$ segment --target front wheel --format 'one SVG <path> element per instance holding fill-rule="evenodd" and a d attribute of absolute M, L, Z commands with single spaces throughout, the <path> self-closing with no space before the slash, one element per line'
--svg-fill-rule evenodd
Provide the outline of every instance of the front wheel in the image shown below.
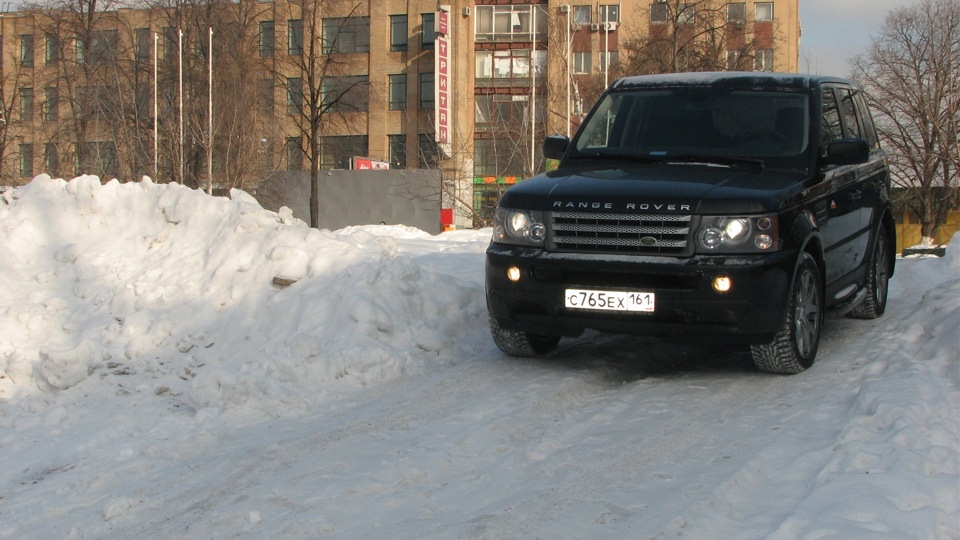
<path fill-rule="evenodd" d="M 542 356 L 553 350 L 559 342 L 560 336 L 545 336 L 504 328 L 492 317 L 490 321 L 491 334 L 498 348 L 505 353 L 512 356 L 525 357 Z"/>
<path fill-rule="evenodd" d="M 814 363 L 819 343 L 823 319 L 823 286 L 817 262 L 807 253 L 801 253 L 791 289 L 786 321 L 771 343 L 751 346 L 751 353 L 754 363 L 759 370 L 779 374 L 794 374 L 802 372 Z"/>

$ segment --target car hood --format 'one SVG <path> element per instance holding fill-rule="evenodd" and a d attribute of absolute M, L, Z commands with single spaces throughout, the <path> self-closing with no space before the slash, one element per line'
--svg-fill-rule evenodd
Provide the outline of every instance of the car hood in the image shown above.
<path fill-rule="evenodd" d="M 685 164 L 579 170 L 561 169 L 525 180 L 509 189 L 499 201 L 502 207 L 557 211 L 638 212 L 712 214 L 752 214 L 777 211 L 788 205 L 802 191 L 804 174 L 793 171 L 765 171 L 726 167 Z"/>

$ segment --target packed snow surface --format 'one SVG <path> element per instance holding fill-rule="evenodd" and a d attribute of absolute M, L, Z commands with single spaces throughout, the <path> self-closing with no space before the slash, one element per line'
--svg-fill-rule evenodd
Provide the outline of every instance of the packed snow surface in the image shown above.
<path fill-rule="evenodd" d="M 960 251 L 956 237 L 943 259 L 899 259 L 886 315 L 877 320 L 827 320 L 816 366 L 801 375 L 781 377 L 756 373 L 742 350 L 588 333 L 544 359 L 520 360 L 502 355 L 489 338 L 483 292 L 483 255 L 490 231 L 458 231 L 435 236 L 401 226 L 361 226 L 332 232 L 308 228 L 288 211 L 266 212 L 245 192 L 218 199 L 177 185 L 107 182 L 85 176 L 66 182 L 39 176 L 26 186 L 0 192 L 0 469 L 0 538 L 777 538 L 960 538 Z"/>

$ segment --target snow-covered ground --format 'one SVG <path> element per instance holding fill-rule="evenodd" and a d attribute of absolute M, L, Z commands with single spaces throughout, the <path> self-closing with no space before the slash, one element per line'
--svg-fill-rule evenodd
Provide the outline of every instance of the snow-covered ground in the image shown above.
<path fill-rule="evenodd" d="M 960 250 L 947 248 L 947 258 L 899 260 L 886 316 L 876 321 L 828 320 L 816 366 L 798 376 L 778 377 L 754 372 L 743 350 L 708 348 L 597 334 L 566 341 L 548 359 L 520 360 L 501 355 L 488 336 L 482 284 L 483 255 L 490 231 L 463 231 L 433 236 L 404 227 L 366 226 L 333 232 L 312 230 L 286 212 L 269 213 L 243 192 L 216 199 L 176 185 L 109 182 L 86 176 L 67 182 L 40 177 L 0 198 L 0 538 L 778 538 L 960 538 Z M 286 288 L 273 284 L 277 276 L 297 281 Z"/>

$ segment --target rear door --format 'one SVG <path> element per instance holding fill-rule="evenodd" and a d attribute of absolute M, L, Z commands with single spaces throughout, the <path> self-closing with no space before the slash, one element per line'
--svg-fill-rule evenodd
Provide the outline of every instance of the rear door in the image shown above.
<path fill-rule="evenodd" d="M 863 191 L 861 218 L 861 224 L 870 233 L 875 229 L 874 224 L 879 218 L 879 211 L 882 207 L 882 196 L 889 183 L 889 175 L 885 160 L 885 154 L 880 147 L 878 138 L 872 118 L 862 91 L 856 90 L 853 95 L 862 136 L 867 142 L 870 149 L 870 157 L 867 163 L 860 167 L 861 184 Z"/>

